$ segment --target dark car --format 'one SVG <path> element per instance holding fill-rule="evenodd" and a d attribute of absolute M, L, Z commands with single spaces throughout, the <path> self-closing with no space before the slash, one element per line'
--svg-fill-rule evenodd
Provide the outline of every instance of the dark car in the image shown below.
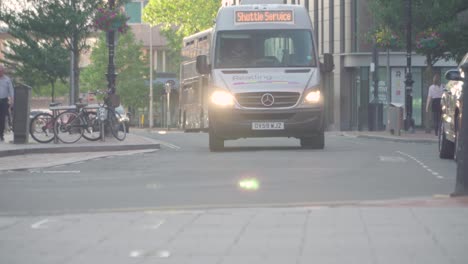
<path fill-rule="evenodd" d="M 462 107 L 463 107 L 461 95 L 464 82 L 462 76 L 463 72 L 460 66 L 467 62 L 468 62 L 468 54 L 466 54 L 459 66 L 458 69 L 447 71 L 445 77 L 449 81 L 446 86 L 441 102 L 442 110 L 442 116 L 441 129 L 439 135 L 439 158 L 448 159 L 456 158 L 456 152 L 458 141 L 457 139 L 460 131 Z"/>

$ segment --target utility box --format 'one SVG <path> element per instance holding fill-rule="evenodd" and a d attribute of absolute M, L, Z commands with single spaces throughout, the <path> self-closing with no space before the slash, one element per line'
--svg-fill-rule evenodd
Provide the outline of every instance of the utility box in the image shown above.
<path fill-rule="evenodd" d="M 401 130 L 402 130 L 404 126 L 403 121 L 403 107 L 402 105 L 394 104 L 390 104 L 388 108 L 388 112 L 387 129 L 392 135 L 396 135 L 400 136 L 401 134 Z"/>
<path fill-rule="evenodd" d="M 29 119 L 31 99 L 31 87 L 23 84 L 16 84 L 15 87 L 14 104 L 13 127 L 14 139 L 13 144 L 25 144 L 29 142 Z"/>

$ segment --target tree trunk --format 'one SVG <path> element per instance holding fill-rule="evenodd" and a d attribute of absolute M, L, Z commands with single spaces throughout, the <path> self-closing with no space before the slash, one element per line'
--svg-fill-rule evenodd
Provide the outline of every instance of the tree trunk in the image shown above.
<path fill-rule="evenodd" d="M 50 81 L 51 85 L 51 90 L 52 88 L 51 95 L 51 101 L 54 102 L 55 102 L 55 83 L 54 81 Z"/>
<path fill-rule="evenodd" d="M 427 64 L 422 91 L 423 91 L 422 96 L 422 106 L 423 120 L 426 134 L 427 133 L 431 133 L 432 127 L 432 117 L 431 110 L 428 111 L 430 112 L 426 112 L 426 107 L 427 97 L 429 89 L 429 87 L 432 83 L 433 75 L 433 67 L 431 57 L 432 56 L 428 55 L 426 57 Z"/>

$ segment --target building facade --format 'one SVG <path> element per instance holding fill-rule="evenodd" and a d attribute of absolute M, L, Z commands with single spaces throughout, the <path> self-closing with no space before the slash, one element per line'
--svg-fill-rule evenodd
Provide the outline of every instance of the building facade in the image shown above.
<path fill-rule="evenodd" d="M 128 23 L 137 41 L 142 41 L 145 53 L 149 56 L 150 50 L 150 46 L 152 46 L 153 70 L 156 72 L 174 72 L 178 70 L 178 65 L 174 65 L 173 59 L 168 56 L 167 42 L 164 36 L 161 35 L 160 26 L 155 26 L 151 27 L 150 25 L 142 21 L 142 15 L 144 7 L 148 4 L 149 0 L 131 0 L 125 6 L 125 11 L 130 18 Z"/>
<path fill-rule="evenodd" d="M 368 0 L 283 0 L 282 3 L 303 5 L 309 12 L 314 28 L 317 47 L 320 56 L 326 53 L 332 53 L 334 60 L 334 70 L 331 75 L 324 78 L 326 89 L 325 94 L 327 102 L 327 115 L 326 120 L 329 130 L 367 130 L 369 126 L 369 103 L 374 99 L 373 90 L 375 80 L 372 79 L 371 67 L 372 57 L 372 45 L 366 36 L 371 29 L 374 23 L 368 7 Z M 402 50 L 390 51 L 388 55 L 386 51 L 382 50 L 378 52 L 377 82 L 379 91 L 378 99 L 384 104 L 383 123 L 385 124 L 388 103 L 404 104 L 404 83 L 406 64 L 406 52 Z M 423 114 L 428 88 L 423 85 L 426 65 L 425 58 L 414 53 L 412 57 L 413 91 L 413 117 L 416 126 L 424 126 Z M 435 64 L 435 71 L 443 74 L 446 70 L 456 67 L 456 62 L 442 60 Z M 242 4 L 242 0 L 222 0 L 222 6 Z"/>

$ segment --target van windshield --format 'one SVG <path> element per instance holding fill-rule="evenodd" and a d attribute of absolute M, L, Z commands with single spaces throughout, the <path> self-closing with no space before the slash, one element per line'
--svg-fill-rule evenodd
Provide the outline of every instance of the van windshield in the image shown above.
<path fill-rule="evenodd" d="M 283 30 L 255 30 L 233 31 L 222 31 L 217 34 L 215 57 L 215 68 L 249 68 L 272 67 L 316 67 L 317 63 L 312 38 L 312 33 L 308 30 Z"/>

